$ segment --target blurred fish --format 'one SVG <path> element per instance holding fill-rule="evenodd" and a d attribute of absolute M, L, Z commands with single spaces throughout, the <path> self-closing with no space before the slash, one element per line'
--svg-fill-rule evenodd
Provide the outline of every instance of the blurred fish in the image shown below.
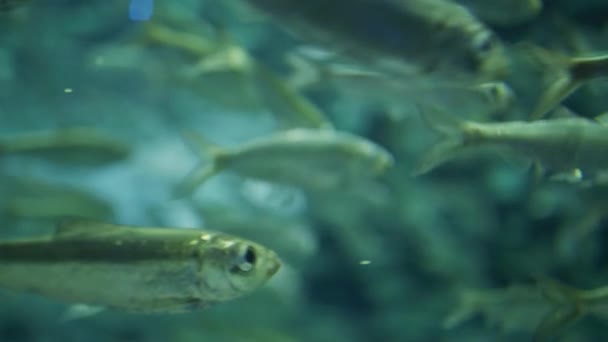
<path fill-rule="evenodd" d="M 259 138 L 235 148 L 227 149 L 213 145 L 194 132 L 185 132 L 185 136 L 208 161 L 194 169 L 177 189 L 177 194 L 182 196 L 191 193 L 209 178 L 224 170 L 231 170 L 243 176 L 283 184 L 300 186 L 311 189 L 325 189 L 352 184 L 371 177 L 378 176 L 393 164 L 393 156 L 380 146 L 361 137 L 347 133 L 329 130 L 292 129 Z"/>
<path fill-rule="evenodd" d="M 546 277 L 541 277 L 532 285 L 515 285 L 505 288 L 489 290 L 466 290 L 461 293 L 461 300 L 457 310 L 448 316 L 444 321 L 444 328 L 450 329 L 469 319 L 476 314 L 481 314 L 485 320 L 499 327 L 506 332 L 533 332 L 533 340 L 538 342 L 543 341 L 551 341 L 579 319 L 588 314 L 608 319 L 608 286 L 587 290 L 577 289 Z"/>
<path fill-rule="evenodd" d="M 196 82 L 209 85 L 224 96 L 228 95 L 227 102 L 236 103 L 235 97 L 243 97 L 243 95 L 237 96 L 231 92 L 226 93 L 222 86 L 213 82 L 212 74 L 229 73 L 239 77 L 233 79 L 233 83 L 226 86 L 234 89 L 236 85 L 244 83 L 251 84 L 254 93 L 261 101 L 274 115 L 282 126 L 290 128 L 298 127 L 317 128 L 332 128 L 331 124 L 322 111 L 312 102 L 284 81 L 271 70 L 257 61 L 242 47 L 238 45 L 225 35 L 216 39 L 208 39 L 191 33 L 178 31 L 158 24 L 148 25 L 145 31 L 145 40 L 178 49 L 191 55 L 198 60 L 197 64 L 188 70 L 187 74 L 181 75 L 183 80 L 187 80 L 192 83 Z"/>
<path fill-rule="evenodd" d="M 281 123 L 283 127 L 294 128 L 298 127 L 307 128 L 333 129 L 333 125 L 328 119 L 322 110 L 311 101 L 300 93 L 296 88 L 290 85 L 263 65 L 257 64 L 253 70 L 253 74 L 258 85 L 256 88 L 261 97 L 270 110 Z"/>
<path fill-rule="evenodd" d="M 88 221 L 73 221 L 60 225 L 54 236 L 19 241 L 8 241 L 0 243 L 0 287 L 13 290 L 34 293 L 56 300 L 85 304 L 142 313 L 177 313 L 203 308 L 215 303 L 233 299 L 256 290 L 275 274 L 281 266 L 275 252 L 253 242 L 219 233 L 190 229 L 150 228 L 122 226 Z"/>
<path fill-rule="evenodd" d="M 452 329 L 479 314 L 489 324 L 505 332 L 523 331 L 532 332 L 548 309 L 549 302 L 536 285 L 515 284 L 505 288 L 487 289 L 464 289 L 459 292 L 459 304 L 454 309 L 444 320 L 442 325 L 446 329 Z"/>
<path fill-rule="evenodd" d="M 560 172 L 573 172 L 578 174 L 580 178 L 587 173 L 592 175 L 608 168 L 608 126 L 602 123 L 603 117 L 595 121 L 582 118 L 562 118 L 530 122 L 516 121 L 497 123 L 483 123 L 460 120 L 435 110 L 425 110 L 422 115 L 428 125 L 437 132 L 443 135 L 445 139 L 436 144 L 421 161 L 416 170 L 415 174 L 422 174 L 472 148 L 478 148 L 488 146 L 496 146 L 505 147 L 515 152 L 520 156 L 539 162 L 543 167 Z"/>
<path fill-rule="evenodd" d="M 540 119 L 557 106 L 565 99 L 582 85 L 589 81 L 608 78 L 608 55 L 606 54 L 587 57 L 570 57 L 546 50 L 539 47 L 531 46 L 527 46 L 534 58 L 547 66 L 551 72 L 556 74 L 555 78 L 551 79 L 550 83 L 543 92 L 536 106 L 530 115 L 531 120 Z"/>
<path fill-rule="evenodd" d="M 32 219 L 55 219 L 64 217 L 77 216 L 95 219 L 109 219 L 113 217 L 113 211 L 110 204 L 91 194 L 73 189 L 66 188 L 63 191 L 55 193 L 41 193 L 35 196 L 29 195 L 16 196 L 7 200 L 3 206 L 2 211 L 6 214 L 23 219 L 27 218 Z"/>
<path fill-rule="evenodd" d="M 469 85 L 460 83 L 417 81 L 412 79 L 405 83 L 402 78 L 397 77 L 359 66 L 339 63 L 316 63 L 305 56 L 293 54 L 288 58 L 295 70 L 288 81 L 300 89 L 328 90 L 329 88 L 343 95 L 351 102 L 358 101 L 369 103 L 379 102 L 384 105 L 397 107 L 414 103 L 419 105 L 434 104 L 447 108 L 459 108 L 464 111 L 468 109 L 483 113 L 492 115 L 506 112 L 512 108 L 516 100 L 513 90 L 504 82 L 487 82 Z"/>
<path fill-rule="evenodd" d="M 542 0 L 497 0 L 493 1 L 479 0 L 456 0 L 456 2 L 468 8 L 474 14 L 483 21 L 492 25 L 501 26 L 512 26 L 526 22 L 531 20 L 538 16 L 542 10 L 543 6 Z"/>
<path fill-rule="evenodd" d="M 365 64 L 380 62 L 402 62 L 417 73 L 427 74 L 436 71 L 452 75 L 494 78 L 503 75 L 507 68 L 507 62 L 502 45 L 496 36 L 465 8 L 450 1 L 440 0 L 355 0 L 346 2 L 319 0 L 306 1 L 288 0 L 246 0 L 249 4 L 271 15 L 286 28 L 330 50 L 338 50 L 343 54 Z"/>
<path fill-rule="evenodd" d="M 124 143 L 93 128 L 79 127 L 75 128 L 59 129 L 51 131 L 44 131 L 24 133 L 8 137 L 0 137 L 0 157 L 7 155 L 29 155 L 58 162 L 96 166 L 125 159 L 130 154 L 130 148 Z"/>

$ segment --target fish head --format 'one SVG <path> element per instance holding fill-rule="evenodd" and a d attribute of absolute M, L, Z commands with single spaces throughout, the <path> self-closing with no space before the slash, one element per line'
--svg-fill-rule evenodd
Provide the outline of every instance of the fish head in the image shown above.
<path fill-rule="evenodd" d="M 508 74 L 509 64 L 509 60 L 503 44 L 494 33 L 488 30 L 480 30 L 469 36 L 469 40 L 467 45 L 466 60 L 465 64 L 469 66 L 471 70 L 480 79 L 494 80 L 503 78 Z"/>
<path fill-rule="evenodd" d="M 503 82 L 489 82 L 481 84 L 474 87 L 481 92 L 487 104 L 498 111 L 506 111 L 512 108 L 515 104 L 517 99 L 515 94 L 511 87 L 507 84 Z"/>
<path fill-rule="evenodd" d="M 361 170 L 369 170 L 364 174 L 371 174 L 371 176 L 377 176 L 381 175 L 394 165 L 394 158 L 391 153 L 379 145 L 367 140 L 359 139 L 353 146 L 355 146 L 352 150 L 353 155 L 350 159 L 363 164 L 354 169 Z"/>
<path fill-rule="evenodd" d="M 383 149 L 378 149 L 377 153 L 374 160 L 373 166 L 374 174 L 377 175 L 383 174 L 388 169 L 394 166 L 395 163 L 394 158 L 389 152 Z"/>
<path fill-rule="evenodd" d="M 263 246 L 253 242 L 236 238 L 224 237 L 217 240 L 214 247 L 206 253 L 201 254 L 201 293 L 210 295 L 210 300 L 219 301 L 232 299 L 249 293 L 261 287 L 280 269 L 281 263 L 275 252 Z"/>

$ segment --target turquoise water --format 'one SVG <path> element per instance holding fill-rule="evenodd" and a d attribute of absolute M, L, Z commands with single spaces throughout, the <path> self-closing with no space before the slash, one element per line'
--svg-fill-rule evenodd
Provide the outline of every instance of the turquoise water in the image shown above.
<path fill-rule="evenodd" d="M 179 1 L 32 1 L 0 14 L 0 236 L 4 239 L 48 234 L 64 216 L 80 216 L 117 224 L 174 228 L 205 227 L 254 240 L 277 252 L 284 266 L 265 286 L 245 297 L 218 304 L 198 313 L 145 315 L 111 310 L 67 322 L 62 319 L 72 304 L 18 291 L 0 291 L 0 341 L 484 341 L 529 340 L 544 316 L 557 307 L 570 314 L 577 300 L 536 286 L 536 280 L 545 276 L 580 289 L 600 288 L 608 283 L 605 265 L 605 184 L 556 181 L 530 170 L 530 160 L 504 149 L 476 151 L 444 163 L 425 175 L 411 175 L 439 137 L 419 115 L 430 107 L 462 120 L 494 122 L 525 120 L 543 91 L 562 70 L 558 63 L 538 63 L 519 43 L 535 44 L 562 55 L 583 56 L 606 52 L 608 6 L 601 1 L 546 1 L 541 11 L 523 19 L 504 17 L 499 25 L 471 7 L 472 18 L 495 36 L 510 67 L 500 75 L 477 74 L 471 67 L 472 59 L 454 58 L 455 51 L 469 43 L 449 38 L 444 45 L 429 45 L 440 33 L 404 24 L 406 32 L 387 32 L 377 11 L 351 13 L 351 2 L 334 0 L 322 20 L 343 15 L 361 22 L 348 40 L 296 16 L 298 3 L 287 22 L 271 10 L 260 11 L 244 1 L 183 0 Z M 228 165 L 185 198 L 175 198 L 174 190 L 197 164 L 213 161 L 182 134 L 192 130 L 224 152 L 233 151 L 279 131 L 301 128 L 348 131 L 390 153 L 395 163 L 378 173 L 325 188 L 273 183 L 273 178 L 285 178 L 282 163 L 300 165 L 313 181 L 323 167 L 333 175 L 347 174 L 353 168 L 370 169 L 370 161 L 348 164 L 361 156 L 358 150 L 337 166 L 329 162 L 343 157 L 329 146 L 314 156 L 296 147 L 281 156 L 262 149 L 250 158 L 277 173 L 259 181 Z M 606 84 L 593 79 L 560 103 L 581 117 L 593 118 L 606 110 Z M 590 313 L 556 336 L 562 341 L 599 341 L 608 329 L 601 297 Z M 74 142 L 79 149 L 44 150 L 41 146 L 19 150 L 13 147 L 37 134 L 58 134 L 74 126 L 93 130 Z M 503 289 L 511 285 L 523 286 L 522 292 L 487 292 L 468 315 L 455 316 L 467 291 Z M 369 34 L 398 47 L 397 38 L 420 42 L 415 49 L 389 55 L 368 44 Z M 501 105 L 500 96 L 478 85 L 502 81 L 511 90 L 508 105 Z M 463 74 L 441 69 L 447 59 L 461 63 Z M 382 0 L 406 11 L 417 1 Z M 103 136 L 101 147 L 91 147 L 96 135 Z M 365 1 L 357 1 L 357 10 L 365 9 Z M 412 58 L 423 51 L 428 58 Z M 143 6 L 138 16 L 132 6 Z M 359 42 L 357 32 L 366 33 Z"/>

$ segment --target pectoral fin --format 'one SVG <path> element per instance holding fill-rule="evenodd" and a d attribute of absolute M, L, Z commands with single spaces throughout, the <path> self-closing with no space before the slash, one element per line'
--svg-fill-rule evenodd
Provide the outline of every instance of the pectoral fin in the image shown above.
<path fill-rule="evenodd" d="M 445 114 L 434 108 L 419 109 L 423 120 L 432 130 L 441 135 L 443 139 L 436 143 L 417 164 L 411 176 L 417 176 L 428 172 L 436 167 L 453 158 L 465 150 L 464 140 L 462 134 L 462 129 L 463 121 Z"/>
<path fill-rule="evenodd" d="M 546 114 L 557 106 L 572 93 L 581 86 L 583 82 L 574 78 L 569 74 L 565 74 L 550 84 L 542 94 L 535 108 L 530 116 L 530 120 L 538 120 L 543 118 Z"/>

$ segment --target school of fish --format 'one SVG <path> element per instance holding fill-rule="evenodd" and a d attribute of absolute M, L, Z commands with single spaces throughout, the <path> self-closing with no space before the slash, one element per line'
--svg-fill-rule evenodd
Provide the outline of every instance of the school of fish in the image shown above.
<path fill-rule="evenodd" d="M 564 179 L 596 187 L 608 170 L 608 118 L 604 115 L 579 115 L 565 108 L 564 101 L 582 86 L 608 77 L 608 54 L 572 56 L 543 47 L 508 44 L 493 30 L 535 20 L 544 9 L 541 0 L 496 1 L 470 0 L 308 0 L 239 0 L 239 4 L 309 46 L 283 55 L 289 71 L 286 76 L 274 71 L 221 27 L 212 27 L 220 33 L 211 41 L 174 28 L 156 11 L 152 17 L 153 2 L 132 2 L 129 13 L 133 21 L 151 21 L 142 25 L 138 43 L 183 53 L 196 62 L 185 73 L 171 72 L 172 81 L 186 85 L 212 74 L 231 74 L 253 81 L 255 98 L 278 119 L 275 131 L 231 147 L 209 142 L 197 127 L 180 127 L 180 135 L 199 160 L 179 184 L 172 184 L 174 198 L 191 197 L 213 177 L 226 171 L 242 177 L 300 189 L 313 194 L 348 190 L 383 180 L 400 160 L 380 141 L 341 129 L 307 93 L 312 91 L 331 89 L 355 103 L 379 103 L 388 110 L 400 110 L 403 104 L 412 105 L 413 111 L 439 138 L 404 177 L 433 177 L 432 170 L 450 167 L 451 161 L 490 148 L 494 156 L 521 159 L 541 171 L 543 179 Z M 83 304 L 138 313 L 179 313 L 200 309 L 254 292 L 268 282 L 281 268 L 282 262 L 272 246 L 263 246 L 247 239 L 221 233 L 222 227 L 210 227 L 214 231 L 166 227 L 139 227 L 89 220 L 73 220 L 59 224 L 54 234 L 0 242 L 0 287 L 14 291 L 32 293 L 67 303 Z M 528 301 L 527 305 L 552 309 L 533 326 L 536 341 L 546 341 L 578 318 L 602 311 L 607 289 L 580 290 L 543 277 L 535 287 L 516 287 L 491 293 L 465 292 L 460 310 L 448 317 L 443 326 L 451 329 L 480 311 L 487 318 L 502 322 L 490 299 L 499 298 L 501 302 Z M 86 127 L 74 128 L 0 137 L 0 157 L 26 156 L 69 165 L 100 166 L 128 159 L 132 152 L 126 143 Z M 522 106 L 521 95 L 509 81 L 515 71 L 514 51 L 530 59 L 541 75 L 537 97 L 531 106 Z M 15 215 L 46 216 L 34 210 L 36 202 L 30 198 L 11 207 Z M 32 4 L 28 1 L 0 1 L 0 11 L 5 15 Z M 56 216 L 79 214 L 60 207 Z M 101 206 L 99 217 L 107 216 L 107 208 Z M 524 112 L 523 117 L 515 112 L 516 107 Z M 474 157 L 466 162 L 475 165 Z"/>

